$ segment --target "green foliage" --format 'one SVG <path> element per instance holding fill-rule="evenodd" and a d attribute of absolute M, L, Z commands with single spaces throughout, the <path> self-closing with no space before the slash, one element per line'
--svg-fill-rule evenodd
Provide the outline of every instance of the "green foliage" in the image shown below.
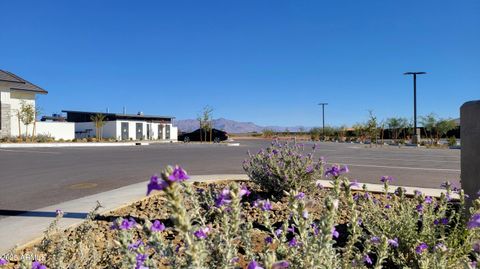
<path fill-rule="evenodd" d="M 457 141 L 455 137 L 456 136 L 451 136 L 448 140 L 448 145 L 451 146 L 455 146 L 457 145 Z"/>

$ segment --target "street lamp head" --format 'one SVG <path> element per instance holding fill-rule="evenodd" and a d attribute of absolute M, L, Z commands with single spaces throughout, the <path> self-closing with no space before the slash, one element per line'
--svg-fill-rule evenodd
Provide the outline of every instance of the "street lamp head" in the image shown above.
<path fill-rule="evenodd" d="M 404 75 L 415 75 L 426 74 L 426 72 L 405 72 Z"/>
<path fill-rule="evenodd" d="M 328 105 L 328 103 L 320 103 L 317 105 Z"/>

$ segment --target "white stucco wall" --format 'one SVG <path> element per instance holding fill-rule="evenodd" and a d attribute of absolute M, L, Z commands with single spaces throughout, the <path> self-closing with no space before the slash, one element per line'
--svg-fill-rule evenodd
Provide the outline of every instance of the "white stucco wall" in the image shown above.
<path fill-rule="evenodd" d="M 11 91 L 10 94 L 9 102 L 11 106 L 10 124 L 11 128 L 11 136 L 19 136 L 19 122 L 17 113 L 20 109 L 23 100 L 27 104 L 32 104 L 35 108 L 35 93 L 31 92 L 27 92 Z M 33 124 L 30 124 L 27 129 L 25 125 L 20 122 L 21 135 L 25 135 L 28 130 L 28 134 L 31 135 L 33 130 Z M 2 101 L 3 103 L 3 98 Z"/>
<path fill-rule="evenodd" d="M 75 124 L 74 122 L 75 128 L 75 138 L 80 138 L 96 137 L 96 128 L 94 123 L 92 122 L 76 122 Z M 116 134 L 116 130 L 117 130 L 115 121 L 107 121 L 103 127 L 102 126 L 103 133 L 102 137 L 105 138 L 112 138 L 117 139 Z M 90 129 L 92 131 L 87 131 Z"/>
<path fill-rule="evenodd" d="M 75 138 L 75 124 L 70 122 L 43 122 L 39 121 L 41 122 L 36 122 L 36 135 L 48 135 L 55 138 L 55 140 L 63 139 L 66 140 L 71 140 Z"/>
<path fill-rule="evenodd" d="M 111 121 L 107 122 L 103 128 L 103 138 L 113 138 L 117 140 L 122 140 L 122 123 L 128 123 L 128 140 L 136 140 L 136 124 L 141 122 L 142 126 L 143 136 L 142 140 L 159 140 L 158 133 L 158 127 L 159 123 L 155 123 L 143 121 L 123 120 L 119 120 L 115 121 Z M 90 132 L 90 137 L 95 137 L 96 131 L 95 127 L 93 122 L 80 122 L 75 124 L 75 138 L 84 138 L 88 137 L 88 133 L 78 133 L 80 132 L 84 132 L 88 129 L 93 129 Z M 177 141 L 177 137 L 178 133 L 177 127 L 171 126 L 170 137 L 169 141 Z M 147 138 L 147 129 L 150 124 L 151 131 L 150 139 Z M 168 124 L 164 124 L 163 135 L 160 140 L 165 140 L 165 125 Z"/>

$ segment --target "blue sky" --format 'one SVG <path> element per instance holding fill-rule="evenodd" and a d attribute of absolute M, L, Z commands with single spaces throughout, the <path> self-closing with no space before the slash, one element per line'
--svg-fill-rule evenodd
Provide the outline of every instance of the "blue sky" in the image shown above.
<path fill-rule="evenodd" d="M 316 126 L 321 124 L 321 110 L 317 102 L 328 102 L 325 121 L 331 126 L 365 121 L 370 109 L 381 119 L 393 116 L 412 117 L 412 79 L 401 74 L 407 71 L 425 71 L 429 74 L 418 78 L 418 111 L 420 115 L 433 112 L 442 117 L 458 117 L 461 103 L 480 98 L 480 1 L 279 1 L 197 1 L 13 1 L 3 2 L 0 20 L 0 68 L 13 72 L 48 90 L 50 94 L 39 97 L 39 106 L 48 114 L 66 109 L 102 111 L 121 112 L 124 105 L 131 114 L 141 110 L 147 114 L 173 115 L 179 119 L 194 118 L 207 103 L 214 108 L 214 116 L 266 125 L 295 125 Z"/>

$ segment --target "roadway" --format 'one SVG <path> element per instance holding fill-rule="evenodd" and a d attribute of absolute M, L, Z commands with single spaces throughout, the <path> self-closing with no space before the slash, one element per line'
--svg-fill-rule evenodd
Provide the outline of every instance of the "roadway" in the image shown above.
<path fill-rule="evenodd" d="M 247 155 L 247 151 L 256 152 L 261 148 L 269 145 L 270 141 L 262 140 L 240 140 L 240 147 L 229 147 L 218 145 L 196 144 L 155 144 L 147 146 L 123 147 L 61 148 L 0 149 L 0 216 L 3 210 L 31 210 L 140 182 L 147 181 L 152 174 L 160 172 L 166 164 L 181 164 L 191 175 L 224 174 L 243 174 L 242 162 Z M 377 183 L 382 175 L 395 176 L 397 185 L 437 188 L 446 180 L 458 183 L 460 175 L 460 150 L 412 148 L 408 147 L 401 148 L 388 146 L 373 148 L 358 144 L 320 143 L 315 157 L 325 156 L 328 163 L 348 164 L 350 170 L 349 177 L 367 183 Z M 312 145 L 307 143 L 306 149 Z"/>

